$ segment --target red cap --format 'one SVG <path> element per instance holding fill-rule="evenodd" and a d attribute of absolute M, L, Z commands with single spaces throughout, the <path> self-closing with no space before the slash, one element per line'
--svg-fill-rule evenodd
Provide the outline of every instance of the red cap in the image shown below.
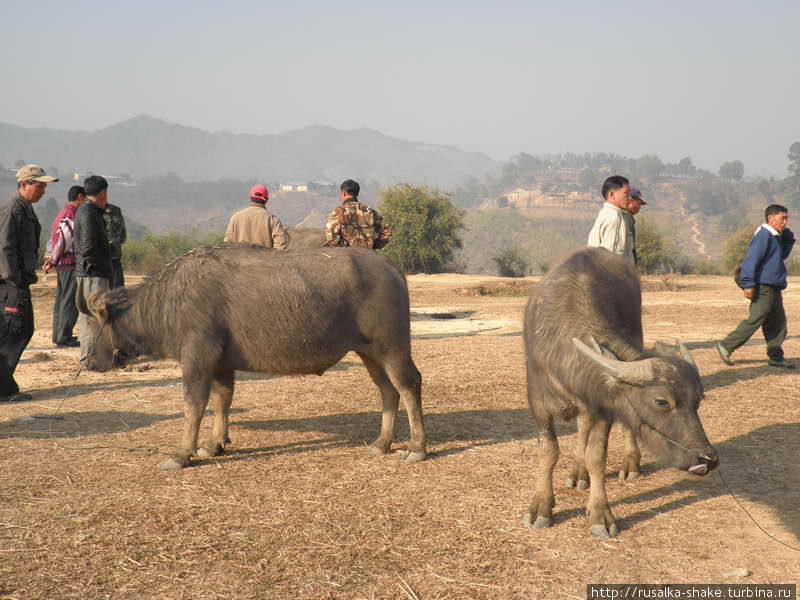
<path fill-rule="evenodd" d="M 262 202 L 267 202 L 269 198 L 269 194 L 266 186 L 262 185 L 257 185 L 252 187 L 249 195 L 250 199 Z"/>

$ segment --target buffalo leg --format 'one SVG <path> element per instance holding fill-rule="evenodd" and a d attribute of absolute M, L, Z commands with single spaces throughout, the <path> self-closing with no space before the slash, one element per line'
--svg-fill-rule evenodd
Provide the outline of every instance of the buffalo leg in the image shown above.
<path fill-rule="evenodd" d="M 409 355 L 387 361 L 386 370 L 394 387 L 398 389 L 409 419 L 410 439 L 403 461 L 410 463 L 421 461 L 427 457 L 426 448 L 426 438 L 422 408 L 421 391 L 422 377 Z"/>
<path fill-rule="evenodd" d="M 590 431 L 590 423 L 589 416 L 581 412 L 577 416 L 578 434 L 578 440 L 573 465 L 570 473 L 565 483 L 566 487 L 584 490 L 589 487 L 589 476 L 586 468 L 585 457 L 587 443 Z"/>
<path fill-rule="evenodd" d="M 379 436 L 369 447 L 369 453 L 374 456 L 386 454 L 390 449 L 394 436 L 396 418 L 398 410 L 400 395 L 398 391 L 392 384 L 384 369 L 375 361 L 365 354 L 358 353 L 365 365 L 373 381 L 380 390 L 382 402 L 382 411 L 381 428 Z"/>
<path fill-rule="evenodd" d="M 539 446 L 538 455 L 539 459 L 540 473 L 533 499 L 527 511 L 523 517 L 524 526 L 534 529 L 542 529 L 550 526 L 552 522 L 552 514 L 555 503 L 553 484 L 553 472 L 559 457 L 559 445 L 553 424 L 553 418 L 548 416 L 541 420 L 537 419 Z"/>
<path fill-rule="evenodd" d="M 198 449 L 198 456 L 205 458 L 216 456 L 223 454 L 226 443 L 231 442 L 228 436 L 229 412 L 234 391 L 235 377 L 235 371 L 217 374 L 211 384 L 210 397 L 214 412 L 214 424 L 211 439 Z"/>
<path fill-rule="evenodd" d="M 196 451 L 200 424 L 208 401 L 211 384 L 211 367 L 204 371 L 197 366 L 187 370 L 187 364 L 191 364 L 191 357 L 185 357 L 183 363 L 184 417 L 184 429 L 181 444 L 178 450 L 161 463 L 160 468 L 166 470 L 179 469 L 188 466 L 190 457 L 195 455 Z"/>
<path fill-rule="evenodd" d="M 610 422 L 604 418 L 599 418 L 591 424 L 586 453 L 586 463 L 590 478 L 590 491 L 587 509 L 591 524 L 591 531 L 594 536 L 604 538 L 612 537 L 618 535 L 618 527 L 608 505 L 605 483 L 608 438 L 610 430 Z"/>
<path fill-rule="evenodd" d="M 635 433 L 625 425 L 621 424 L 624 438 L 624 453 L 621 467 L 619 473 L 619 480 L 632 480 L 636 479 L 640 476 L 641 470 L 640 466 L 641 456 L 640 450 L 636 438 Z"/>

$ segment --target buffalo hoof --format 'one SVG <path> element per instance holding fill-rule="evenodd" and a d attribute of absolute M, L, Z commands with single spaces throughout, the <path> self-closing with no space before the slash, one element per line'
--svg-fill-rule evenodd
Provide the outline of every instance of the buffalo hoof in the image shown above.
<path fill-rule="evenodd" d="M 403 456 L 403 462 L 408 464 L 412 463 L 421 462 L 427 458 L 426 452 L 406 452 Z"/>
<path fill-rule="evenodd" d="M 224 454 L 224 448 L 217 444 L 215 445 L 201 446 L 197 451 L 197 456 L 201 458 L 212 458 Z"/>
<path fill-rule="evenodd" d="M 606 526 L 602 524 L 596 524 L 592 526 L 591 530 L 592 536 L 604 539 L 609 539 L 618 535 L 619 531 L 618 526 L 613 522 L 610 528 L 606 528 Z"/>
<path fill-rule="evenodd" d="M 551 527 L 552 522 L 551 518 L 543 516 L 539 516 L 532 523 L 532 516 L 530 513 L 526 513 L 523 518 L 523 524 L 526 528 L 533 529 L 543 529 Z"/>
<path fill-rule="evenodd" d="M 618 535 L 619 532 L 618 527 L 615 522 L 608 530 L 605 525 L 601 524 L 596 524 L 592 526 L 591 531 L 592 535 L 599 538 L 604 539 L 609 539 Z"/>
<path fill-rule="evenodd" d="M 626 473 L 623 469 L 619 473 L 619 477 L 620 481 L 632 481 L 637 479 L 641 476 L 640 472 L 633 471 Z"/>
<path fill-rule="evenodd" d="M 370 445 L 368 448 L 368 454 L 371 456 L 381 456 L 385 455 L 388 451 L 388 449 L 386 450 L 381 449 L 381 448 L 374 445 Z"/>
<path fill-rule="evenodd" d="M 173 455 L 171 455 L 158 466 L 162 470 L 178 470 L 187 467 L 189 463 L 189 457 Z"/>
<path fill-rule="evenodd" d="M 576 480 L 571 477 L 566 479 L 565 483 L 566 487 L 571 488 L 575 488 L 579 490 L 585 490 L 589 488 L 589 481 L 585 479 L 580 479 Z"/>

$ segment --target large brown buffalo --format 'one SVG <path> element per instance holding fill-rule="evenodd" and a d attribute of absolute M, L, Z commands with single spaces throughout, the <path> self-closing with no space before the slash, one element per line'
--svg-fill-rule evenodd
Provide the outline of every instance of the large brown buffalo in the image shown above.
<path fill-rule="evenodd" d="M 653 351 L 643 349 L 640 282 L 631 264 L 600 247 L 578 250 L 553 268 L 531 294 L 525 313 L 524 336 L 527 371 L 528 401 L 540 435 L 539 461 L 541 470 L 534 497 L 523 521 L 526 526 L 537 529 L 550 526 L 555 503 L 552 478 L 560 450 L 553 425 L 556 418 L 571 420 L 577 417 L 579 434 L 576 461 L 567 485 L 580 481 L 588 470 L 590 493 L 587 508 L 593 534 L 599 537 L 615 536 L 619 530 L 608 505 L 605 487 L 606 455 L 609 431 L 613 422 L 620 422 L 630 434 L 622 473 L 637 474 L 639 470 L 638 438 L 664 463 L 702 476 L 718 464 L 717 453 L 710 444 L 697 413 L 704 392 L 697 368 L 686 347 L 657 344 Z"/>
<path fill-rule="evenodd" d="M 228 416 L 234 390 L 234 374 L 237 369 L 279 375 L 322 374 L 350 351 L 357 352 L 380 391 L 383 408 L 380 436 L 368 447 L 371 454 L 387 454 L 393 440 L 395 420 L 400 397 L 408 413 L 411 436 L 405 460 L 412 463 L 426 458 L 426 443 L 421 402 L 421 376 L 411 357 L 409 299 L 405 276 L 382 256 L 370 250 L 334 248 L 280 251 L 239 244 L 224 244 L 191 251 L 135 288 L 95 293 L 89 300 L 89 310 L 96 320 L 99 333 L 90 367 L 103 371 L 111 368 L 116 354 L 149 354 L 177 359 L 182 369 L 186 426 L 179 449 L 160 465 L 169 470 L 187 466 L 192 455 L 207 457 L 221 454 L 228 439 Z M 197 450 L 199 426 L 210 395 L 214 409 L 214 426 L 210 440 Z"/>

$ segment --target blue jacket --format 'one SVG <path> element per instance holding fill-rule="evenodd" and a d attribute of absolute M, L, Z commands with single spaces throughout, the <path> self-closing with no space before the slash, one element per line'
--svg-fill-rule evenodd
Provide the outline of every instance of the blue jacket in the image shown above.
<path fill-rule="evenodd" d="M 795 237 L 792 231 L 786 227 L 780 236 L 775 229 L 766 225 L 761 225 L 756 231 L 750 243 L 746 257 L 742 264 L 740 284 L 743 289 L 750 289 L 760 285 L 768 285 L 782 290 L 787 287 L 786 271 L 784 260 L 789 256 L 795 242 Z"/>

